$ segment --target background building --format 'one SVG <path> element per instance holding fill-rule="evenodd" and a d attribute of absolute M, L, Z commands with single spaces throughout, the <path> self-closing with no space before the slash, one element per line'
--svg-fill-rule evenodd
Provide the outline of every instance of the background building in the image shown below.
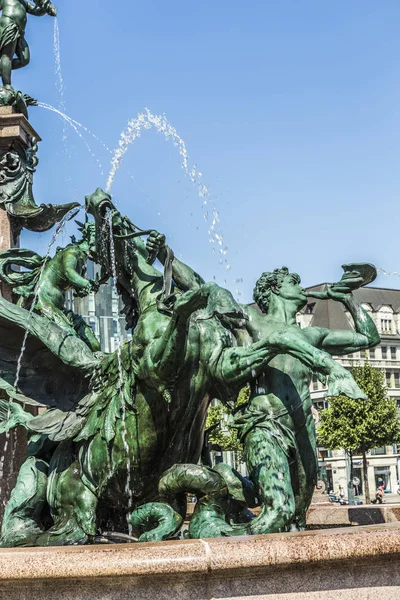
<path fill-rule="evenodd" d="M 370 315 L 377 327 L 382 339 L 381 343 L 373 349 L 334 358 L 346 368 L 362 364 L 368 359 L 372 366 L 385 370 L 388 396 L 396 398 L 400 407 L 400 290 L 368 287 L 355 290 L 354 295 L 356 299 Z M 320 300 L 309 298 L 307 305 L 298 316 L 299 327 L 313 326 L 326 327 L 332 329 L 343 329 L 354 330 L 352 318 L 341 303 L 331 300 Z M 376 489 L 379 477 L 384 481 L 386 493 L 395 493 L 398 487 L 400 459 L 399 449 L 396 445 L 372 450 L 368 457 L 368 478 L 371 492 Z M 337 491 L 340 485 L 347 490 L 345 455 L 343 450 L 334 451 L 319 447 L 319 464 L 326 472 L 329 488 Z M 319 412 L 327 406 L 327 388 L 314 376 L 311 385 L 311 394 L 315 407 Z M 361 456 L 354 456 L 354 475 L 360 480 L 359 493 L 363 493 L 362 487 L 363 477 Z M 322 292 L 328 284 L 321 284 L 307 289 Z"/>
<path fill-rule="evenodd" d="M 113 352 L 117 347 L 119 335 L 118 320 L 119 322 L 122 341 L 131 339 L 131 332 L 125 330 L 125 316 L 120 314 L 123 307 L 120 299 L 113 284 L 111 278 L 108 283 L 101 286 L 97 294 L 92 293 L 84 298 L 73 297 L 72 291 L 68 293 L 66 299 L 66 308 L 71 309 L 82 316 L 92 329 L 100 342 L 102 351 L 107 352 Z M 101 269 L 89 261 L 87 275 L 88 278 L 94 279 Z"/>

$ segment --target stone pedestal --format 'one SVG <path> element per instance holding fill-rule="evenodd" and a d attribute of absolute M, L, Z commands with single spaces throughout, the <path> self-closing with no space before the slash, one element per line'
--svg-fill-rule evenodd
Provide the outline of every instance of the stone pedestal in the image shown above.
<path fill-rule="evenodd" d="M 38 142 L 42 141 L 40 137 L 31 125 L 24 115 L 15 112 L 14 108 L 10 106 L 0 107 L 0 151 L 11 147 L 14 141 L 18 141 L 28 148 L 32 145 L 32 139 L 34 139 Z"/>
<path fill-rule="evenodd" d="M 16 143 L 22 144 L 26 149 L 32 145 L 32 140 L 40 141 L 41 139 L 24 115 L 15 112 L 14 107 L 0 107 L 0 159 Z M 4 459 L 4 470 L 0 490 L 0 522 L 2 518 L 5 505 L 9 498 L 10 493 L 15 485 L 20 465 L 26 456 L 26 448 L 27 442 L 26 433 L 23 428 L 19 428 L 11 433 Z M 12 219 L 0 205 L 0 252 L 10 248 L 19 247 L 19 229 L 14 227 Z M 10 288 L 6 285 L 0 282 L 0 296 L 12 302 L 12 294 Z M 5 435 L 0 435 L 0 449 L 2 453 L 6 443 Z"/>
<path fill-rule="evenodd" d="M 375 600 L 382 597 L 392 600 L 400 600 L 400 523 L 382 526 L 358 527 L 325 531 L 275 535 L 126 545 L 0 550 L 0 598 L 10 600 L 153 600 L 322 600 Z"/>

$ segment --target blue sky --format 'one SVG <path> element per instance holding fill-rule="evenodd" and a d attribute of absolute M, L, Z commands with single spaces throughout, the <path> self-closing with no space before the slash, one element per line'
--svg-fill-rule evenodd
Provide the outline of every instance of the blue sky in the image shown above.
<path fill-rule="evenodd" d="M 144 132 L 128 151 L 113 188 L 115 202 L 138 226 L 162 230 L 177 254 L 198 270 L 206 279 L 224 283 L 245 301 L 250 301 L 254 284 L 260 273 L 284 264 L 300 274 L 305 285 L 338 279 L 342 263 L 366 261 L 390 271 L 400 271 L 399 244 L 400 71 L 398 67 L 400 6 L 399 1 L 343 0 L 329 3 L 318 0 L 248 0 L 205 0 L 195 3 L 159 0 L 107 2 L 103 0 L 59 0 L 58 7 L 66 112 L 100 137 L 109 148 L 114 148 L 128 120 L 147 107 L 154 113 L 164 113 L 186 142 L 191 161 L 197 165 L 211 193 L 210 202 L 217 207 L 231 270 L 225 270 L 209 242 L 202 201 L 181 168 L 177 149 L 153 131 Z M 96 161 L 72 129 L 67 129 L 67 140 L 63 142 L 63 123 L 57 116 L 41 108 L 31 109 L 31 121 L 43 139 L 34 189 L 37 203 L 79 201 L 98 186 L 105 186 L 111 155 L 89 135 L 85 137 L 97 157 Z M 26 32 L 32 55 L 31 65 L 14 74 L 14 86 L 56 107 L 62 101 L 55 85 L 52 18 L 30 18 Z M 23 234 L 22 245 L 43 251 L 52 234 Z M 376 285 L 400 287 L 400 278 L 380 276 Z M 59 240 L 60 245 L 68 241 L 67 232 Z M 103 164 L 103 176 L 97 161 Z"/>

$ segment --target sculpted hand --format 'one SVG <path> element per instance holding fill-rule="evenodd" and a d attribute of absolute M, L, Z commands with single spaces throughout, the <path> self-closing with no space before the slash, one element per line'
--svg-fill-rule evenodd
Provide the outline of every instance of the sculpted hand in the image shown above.
<path fill-rule="evenodd" d="M 345 301 L 351 298 L 352 291 L 371 283 L 376 278 L 377 274 L 376 268 L 372 265 L 366 263 L 364 264 L 354 264 L 343 265 L 344 272 L 340 281 L 329 286 L 327 290 L 327 296 L 335 300 Z"/>
<path fill-rule="evenodd" d="M 338 363 L 329 374 L 328 381 L 328 396 L 335 396 L 344 395 L 350 398 L 355 399 L 367 400 L 367 396 L 360 389 L 350 372 L 340 365 Z"/>
<path fill-rule="evenodd" d="M 146 245 L 146 249 L 149 254 L 149 262 L 154 262 L 158 255 L 161 249 L 165 248 L 165 242 L 166 240 L 165 235 L 160 233 L 155 230 L 153 230 L 149 235 L 147 239 Z"/>
<path fill-rule="evenodd" d="M 48 15 L 55 17 L 57 16 L 57 10 L 55 6 L 51 3 L 49 2 L 45 8 Z"/>
<path fill-rule="evenodd" d="M 74 295 L 78 297 L 83 298 L 85 297 L 93 291 L 92 288 L 92 284 L 90 280 L 87 280 L 87 284 L 86 284 L 79 289 L 75 290 L 75 294 Z"/>
<path fill-rule="evenodd" d="M 346 286 L 342 286 L 338 283 L 327 287 L 326 294 L 327 299 L 332 299 L 336 301 L 346 302 L 350 297 L 351 299 L 352 294 Z"/>
<path fill-rule="evenodd" d="M 90 279 L 92 280 L 89 280 L 90 286 L 90 291 L 96 293 L 98 292 L 100 285 L 99 281 L 94 280 Z"/>

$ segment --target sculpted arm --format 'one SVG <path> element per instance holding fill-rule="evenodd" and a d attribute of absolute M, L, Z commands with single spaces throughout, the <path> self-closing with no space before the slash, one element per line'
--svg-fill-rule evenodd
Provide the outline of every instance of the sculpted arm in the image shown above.
<path fill-rule="evenodd" d="M 247 347 L 236 347 L 223 350 L 214 368 L 214 375 L 221 383 L 238 385 L 242 385 L 260 376 L 267 365 L 273 357 L 279 354 L 287 354 L 298 359 L 311 370 L 325 377 L 329 375 L 329 395 L 338 395 L 342 393 L 354 398 L 360 398 L 364 396 L 349 373 L 340 365 L 333 360 L 329 354 L 316 348 L 305 340 L 302 336 L 290 331 L 279 331 L 271 334 L 262 340 L 254 343 Z"/>
<path fill-rule="evenodd" d="M 175 257 L 172 259 L 172 275 L 173 279 L 179 288 L 183 291 L 196 290 L 205 283 L 202 277 L 190 267 Z M 157 258 L 164 265 L 167 259 L 167 248 L 165 244 L 165 236 L 155 231 L 149 235 L 146 246 L 149 253 Z"/>
<path fill-rule="evenodd" d="M 29 0 L 24 0 L 25 7 L 28 13 L 34 16 L 43 16 L 48 13 L 51 16 L 56 16 L 57 12 L 55 6 L 48 0 L 43 0 L 35 6 L 31 5 Z"/>
<path fill-rule="evenodd" d="M 355 328 L 355 331 L 339 330 L 331 330 L 323 328 L 311 327 L 305 330 L 309 336 L 311 336 L 316 345 L 320 348 L 331 354 L 345 354 L 355 352 L 361 349 L 373 347 L 380 342 L 380 337 L 375 324 L 368 313 L 357 303 L 352 294 L 337 294 L 336 292 L 334 299 L 340 300 L 352 316 Z"/>
<path fill-rule="evenodd" d="M 84 277 L 77 271 L 77 267 L 78 261 L 75 251 L 67 251 L 64 257 L 63 263 L 63 267 L 65 272 L 66 277 L 73 287 L 79 290 L 91 291 L 91 284 L 89 280 Z"/>

